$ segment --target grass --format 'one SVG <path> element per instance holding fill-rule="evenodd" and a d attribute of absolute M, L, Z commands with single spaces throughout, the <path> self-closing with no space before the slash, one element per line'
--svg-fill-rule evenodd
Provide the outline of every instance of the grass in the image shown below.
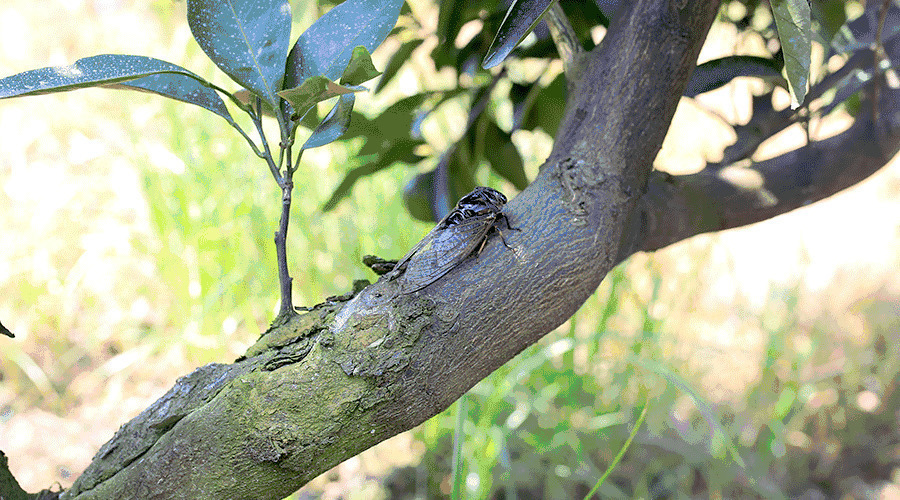
<path fill-rule="evenodd" d="M 602 498 L 701 497 L 792 497 L 814 489 L 829 497 L 887 490 L 898 465 L 891 443 L 897 443 L 898 378 L 897 237 L 843 262 L 848 271 L 823 280 L 804 277 L 803 271 L 823 266 L 820 248 L 843 247 L 840 219 L 817 207 L 766 225 L 788 227 L 787 235 L 751 228 L 725 235 L 697 238 L 651 256 L 637 255 L 612 272 L 576 316 L 473 388 L 461 413 L 456 405 L 412 431 L 343 464 L 295 495 L 356 498 L 442 498 L 458 483 L 462 498 L 570 498 L 586 496 L 633 434 L 645 401 L 650 400 L 644 424 L 598 493 Z M 57 481 L 67 485 L 117 427 L 163 393 L 178 376 L 205 362 L 233 360 L 269 324 L 278 301 L 273 246 L 278 192 L 265 166 L 251 155 L 235 133 L 202 112 L 143 95 L 94 91 L 1 103 L 0 174 L 3 245 L 0 249 L 0 319 L 20 336 L 4 343 L 0 384 L 0 447 L 29 491 Z M 361 181 L 333 212 L 318 211 L 340 180 L 353 149 L 310 153 L 298 175 L 294 219 L 289 234 L 297 303 L 309 305 L 348 290 L 353 280 L 373 277 L 359 262 L 363 254 L 399 257 L 429 228 L 407 216 L 397 194 L 412 173 L 399 166 Z M 213 68 L 186 39 L 181 14 L 168 3 L 133 3 L 99 17 L 84 5 L 70 14 L 80 27 L 93 19 L 118 19 L 120 37 L 135 12 L 148 41 L 130 39 L 117 51 L 150 54 L 180 63 L 209 77 Z M 60 43 L 41 12 L 21 5 L 35 31 L 33 45 L 22 49 L 36 59 L 0 64 L 6 74 L 55 60 L 46 44 L 67 47 L 62 62 L 108 49 L 115 38 L 79 29 Z M 824 219 L 832 239 L 820 240 L 798 274 L 786 275 L 777 265 L 790 265 L 796 233 Z M 457 477 L 451 477 L 453 430 L 461 427 Z M 839 213 L 866 212 L 861 196 L 839 205 Z M 854 265 L 887 252 L 882 272 Z M 535 147 L 529 166 L 533 172 L 547 147 Z M 173 43 L 152 42 L 166 32 Z M 679 163 L 678 154 L 666 154 L 666 162 Z M 84 38 L 106 49 L 89 48 Z"/>
<path fill-rule="evenodd" d="M 647 319 L 653 328 L 638 337 L 596 327 L 596 308 L 604 303 L 592 300 L 564 329 L 554 332 L 470 391 L 462 456 L 467 498 L 574 498 L 584 496 L 626 443 L 644 397 L 652 400 L 643 429 L 610 479 L 600 489 L 598 498 L 664 498 L 700 496 L 706 498 L 785 498 L 816 490 L 829 497 L 850 493 L 846 484 L 857 482 L 874 491 L 887 487 L 865 474 L 865 470 L 890 471 L 896 464 L 890 443 L 898 438 L 897 426 L 890 423 L 897 408 L 898 363 L 883 348 L 900 343 L 895 302 L 873 302 L 869 305 L 895 311 L 891 324 L 872 327 L 870 339 L 850 345 L 827 326 L 827 315 L 810 328 L 797 325 L 793 316 L 770 320 L 765 349 L 757 358 L 752 382 L 723 400 L 714 401 L 703 386 L 736 374 L 731 366 L 717 366 L 708 374 L 684 367 L 687 361 L 664 347 L 668 329 L 660 320 Z M 446 493 L 442 480 L 449 472 L 446 449 L 453 426 L 453 409 L 425 423 L 418 432 L 429 450 L 421 466 L 432 472 L 433 484 L 414 493 L 431 499 Z M 868 466 L 849 471 L 838 465 L 842 461 L 864 460 Z M 866 409 L 860 407 L 861 394 L 875 395 Z M 610 293 L 612 298 L 628 296 L 627 288 Z M 870 448 L 854 443 L 863 435 Z M 887 441 L 875 446 L 874 434 Z M 415 498 L 394 493 L 388 498 Z M 578 330 L 591 332 L 579 337 Z"/>

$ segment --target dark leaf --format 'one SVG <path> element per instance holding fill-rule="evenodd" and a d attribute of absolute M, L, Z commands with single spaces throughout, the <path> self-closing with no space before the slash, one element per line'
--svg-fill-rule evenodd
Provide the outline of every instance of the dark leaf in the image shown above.
<path fill-rule="evenodd" d="M 540 20 L 544 13 L 548 10 L 555 0 L 513 0 L 482 63 L 482 67 L 486 69 L 493 67 L 501 63 L 518 44 L 531 32 Z"/>
<path fill-rule="evenodd" d="M 519 190 L 525 189 L 529 182 L 524 170 L 524 162 L 516 147 L 511 140 L 511 135 L 503 130 L 492 120 L 488 120 L 487 128 L 481 138 L 485 144 L 484 153 L 494 172 L 510 182 Z"/>
<path fill-rule="evenodd" d="M 847 20 L 844 0 L 820 0 L 811 4 L 812 16 L 817 22 L 817 32 L 826 46 L 831 43 L 837 33 Z"/>
<path fill-rule="evenodd" d="M 578 35 L 581 46 L 588 49 L 594 46 L 591 31 L 596 26 L 609 26 L 609 20 L 598 7 L 595 2 L 579 0 L 560 0 L 560 4 L 571 23 L 574 31 Z M 550 36 L 549 31 L 543 22 L 539 22 L 533 31 L 537 38 L 537 42 L 528 47 L 518 47 L 517 52 L 517 57 L 524 58 L 530 58 L 555 59 L 559 57 L 558 52 Z"/>
<path fill-rule="evenodd" d="M 290 36 L 291 20 L 290 3 L 286 0 L 188 0 L 188 20 L 191 31 L 202 49 L 213 62 L 236 82 L 255 93 L 272 106 L 277 105 L 276 92 L 281 89 Z"/>
<path fill-rule="evenodd" d="M 439 42 L 431 53 L 431 57 L 438 69 L 447 66 L 452 66 L 461 72 L 462 63 L 470 58 L 462 55 L 461 57 L 455 43 L 463 25 L 472 20 L 478 19 L 484 21 L 482 14 L 486 12 L 491 13 L 489 17 L 495 15 L 500 18 L 502 11 L 498 11 L 498 0 L 487 0 L 476 2 L 461 0 L 447 0 L 439 3 L 440 8 L 437 33 Z M 482 36 L 477 36 L 466 45 L 471 49 L 477 46 L 479 48 L 477 62 L 485 52 L 488 41 L 475 40 Z M 473 66 L 480 66 L 476 62 Z M 485 23 L 486 26 L 491 23 Z"/>
<path fill-rule="evenodd" d="M 792 98 L 792 108 L 797 108 L 804 101 L 809 81 L 811 54 L 811 15 L 808 0 L 772 0 L 772 8 L 778 31 L 782 49 L 784 54 L 785 68 Z"/>
<path fill-rule="evenodd" d="M 355 182 L 361 178 L 375 173 L 391 166 L 398 162 L 413 164 L 423 159 L 413 152 L 416 146 L 420 145 L 422 141 L 415 141 L 406 139 L 391 144 L 389 148 L 381 152 L 377 156 L 359 157 L 362 165 L 350 170 L 323 207 L 322 211 L 331 211 L 343 198 L 348 195 Z M 366 161 L 371 158 L 371 161 Z"/>
<path fill-rule="evenodd" d="M 1 334 L 5 335 L 11 338 L 14 338 L 15 336 L 11 331 L 4 326 L 5 325 L 0 324 L 0 334 Z"/>
<path fill-rule="evenodd" d="M 593 46 L 593 41 L 590 33 L 591 29 L 597 26 L 609 27 L 610 23 L 610 17 L 603 12 L 596 1 L 568 0 L 561 0 L 560 5 L 569 19 L 575 33 L 578 34 L 583 46 L 586 47 Z"/>
<path fill-rule="evenodd" d="M 311 107 L 317 103 L 340 95 L 347 94 L 363 90 L 361 87 L 354 88 L 338 85 L 327 78 L 323 76 L 315 76 L 306 80 L 299 87 L 285 90 L 278 92 L 278 95 L 288 101 L 299 114 L 303 114 Z"/>
<path fill-rule="evenodd" d="M 474 14 L 466 9 L 472 3 L 465 0 L 446 0 L 439 3 L 438 30 L 439 43 L 452 45 L 462 25 L 469 21 Z"/>
<path fill-rule="evenodd" d="M 375 88 L 374 92 L 377 93 L 383 89 L 396 75 L 404 64 L 411 58 L 412 52 L 422 44 L 423 39 L 414 39 L 403 44 L 391 58 L 387 64 L 380 80 Z"/>
<path fill-rule="evenodd" d="M 180 74 L 171 74 L 158 74 L 114 84 L 105 85 L 106 88 L 118 88 L 142 91 L 152 93 L 184 102 L 200 106 L 222 117 L 237 129 L 237 126 L 218 93 L 193 78 Z"/>
<path fill-rule="evenodd" d="M 433 186 L 434 170 L 418 174 L 411 179 L 404 188 L 403 195 L 403 202 L 405 207 L 412 217 L 420 221 L 432 222 L 439 219 L 432 209 Z"/>
<path fill-rule="evenodd" d="M 325 118 L 314 131 L 303 146 L 303 150 L 319 147 L 335 141 L 345 133 L 349 126 L 353 107 L 355 100 L 355 95 L 351 93 L 340 96 L 336 104 Z"/>
<path fill-rule="evenodd" d="M 449 191 L 446 195 L 446 204 L 448 209 L 452 208 L 455 204 L 455 200 L 459 199 L 477 186 L 478 184 L 475 178 L 475 174 L 476 168 L 479 162 L 472 150 L 471 143 L 475 137 L 461 139 L 450 158 L 448 166 L 449 178 Z M 446 215 L 446 210 L 442 215 Z"/>
<path fill-rule="evenodd" d="M 384 149 L 385 144 L 403 139 L 410 139 L 412 128 L 416 118 L 416 113 L 434 93 L 420 93 L 400 100 L 390 106 L 375 118 L 371 120 L 366 119 L 357 120 L 355 116 L 345 137 L 352 137 L 363 136 L 367 138 L 366 143 L 358 154 L 364 156 L 375 154 Z"/>
<path fill-rule="evenodd" d="M 509 94 L 509 98 L 513 107 L 513 118 L 512 131 L 520 129 L 524 120 L 531 111 L 542 88 L 534 81 L 531 85 L 527 85 L 515 83 L 512 84 Z"/>
<path fill-rule="evenodd" d="M 551 137 L 555 135 L 565 107 L 565 98 L 566 86 L 564 74 L 561 74 L 548 85 L 540 90 L 535 101 L 535 106 L 526 114 L 522 115 L 521 128 L 529 130 L 540 128 Z"/>
<path fill-rule="evenodd" d="M 362 46 L 356 46 L 353 50 L 350 61 L 347 66 L 340 80 L 340 84 L 345 85 L 359 85 L 381 74 L 375 67 L 372 62 L 371 57 L 367 49 Z"/>
<path fill-rule="evenodd" d="M 776 82 L 784 82 L 780 65 L 776 60 L 772 59 L 754 56 L 729 56 L 711 60 L 697 66 L 684 93 L 688 97 L 694 97 L 700 94 L 714 90 L 725 85 L 735 78 L 740 77 L 757 77 Z"/>
<path fill-rule="evenodd" d="M 333 81 L 340 78 L 350 60 L 354 47 L 363 46 L 371 53 L 382 43 L 396 23 L 404 0 L 347 0 L 332 9 L 321 17 L 300 36 L 290 52 L 287 63 L 285 87 L 290 89 L 311 77 L 322 75 Z"/>

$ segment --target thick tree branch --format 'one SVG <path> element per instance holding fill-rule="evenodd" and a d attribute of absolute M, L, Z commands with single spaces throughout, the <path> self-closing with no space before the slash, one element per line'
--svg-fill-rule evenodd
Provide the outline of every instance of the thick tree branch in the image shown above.
<path fill-rule="evenodd" d="M 900 149 L 900 90 L 888 88 L 882 75 L 876 75 L 865 90 L 855 122 L 847 131 L 827 139 L 813 142 L 777 157 L 740 168 L 707 168 L 697 174 L 674 176 L 660 173 L 651 179 L 628 232 L 635 239 L 623 247 L 622 260 L 635 251 L 652 251 L 698 234 L 743 226 L 768 219 L 831 196 L 862 181 L 882 168 Z M 894 38 L 885 47 L 895 66 L 900 62 L 900 40 Z"/>
<path fill-rule="evenodd" d="M 341 461 L 442 411 L 473 385 L 570 317 L 593 291 L 616 261 L 626 222 L 638 199 L 717 9 L 718 2 L 641 0 L 629 3 L 600 46 L 585 55 L 553 152 L 535 182 L 506 206 L 505 212 L 517 230 L 506 235 L 511 250 L 492 237 L 477 258 L 468 259 L 430 286 L 412 294 L 400 294 L 398 282 L 383 279 L 351 297 L 335 299 L 268 331 L 235 365 L 210 365 L 181 380 L 171 392 L 125 427 L 102 450 L 64 498 L 281 498 Z"/>

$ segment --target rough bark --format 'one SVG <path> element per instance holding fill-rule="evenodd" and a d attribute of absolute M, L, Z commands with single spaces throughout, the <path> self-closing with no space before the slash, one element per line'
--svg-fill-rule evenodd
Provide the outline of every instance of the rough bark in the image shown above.
<path fill-rule="evenodd" d="M 209 365 L 180 380 L 172 391 L 117 433 L 63 498 L 281 498 L 334 465 L 391 436 L 411 428 L 446 408 L 469 388 L 572 315 L 615 263 L 627 217 L 637 201 L 717 9 L 716 2 L 692 1 L 682 8 L 666 2 L 647 0 L 634 3 L 594 51 L 584 54 L 557 145 L 535 182 L 506 206 L 506 213 L 519 231 L 506 234 L 512 251 L 493 238 L 477 259 L 470 259 L 421 292 L 401 295 L 395 282 L 382 279 L 346 301 L 331 301 L 265 334 L 244 359 L 232 365 Z"/>
<path fill-rule="evenodd" d="M 744 226 L 769 219 L 826 198 L 857 184 L 879 170 L 900 151 L 900 89 L 890 87 L 883 74 L 875 73 L 872 80 L 863 90 L 860 108 L 852 125 L 844 132 L 823 140 L 811 142 L 797 149 L 764 161 L 746 163 L 739 168 L 743 175 L 730 177 L 721 165 L 712 165 L 695 174 L 675 176 L 655 172 L 648 183 L 627 233 L 633 240 L 622 248 L 622 259 L 637 251 L 653 251 L 698 234 Z M 896 36 L 885 44 L 885 53 L 895 65 L 900 61 L 900 41 Z M 860 52 L 853 58 L 869 60 L 872 69 L 875 60 L 872 53 Z"/>
<path fill-rule="evenodd" d="M 710 172 L 678 177 L 652 173 L 652 165 L 717 10 L 718 1 L 631 1 L 597 49 L 579 56 L 566 113 L 552 153 L 535 181 L 503 210 L 519 231 L 506 234 L 511 251 L 493 237 L 476 259 L 468 259 L 428 288 L 411 294 L 399 294 L 397 281 L 382 280 L 348 296 L 329 301 L 265 333 L 243 358 L 230 365 L 208 365 L 180 379 L 170 392 L 122 428 L 63 497 L 69 499 L 141 498 L 282 498 L 336 464 L 443 411 L 473 385 L 571 316 L 615 264 L 636 251 L 656 249 L 699 233 L 736 226 L 768 218 L 849 186 L 885 163 L 897 148 L 896 115 L 886 122 L 871 112 L 845 133 L 757 166 L 777 203 L 761 205 L 758 191 L 736 188 Z M 881 109 L 896 109 L 897 91 L 884 89 L 880 94 Z"/>

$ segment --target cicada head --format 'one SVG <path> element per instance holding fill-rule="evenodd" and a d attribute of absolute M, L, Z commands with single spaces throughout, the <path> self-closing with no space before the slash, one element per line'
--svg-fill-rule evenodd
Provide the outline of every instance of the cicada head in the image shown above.
<path fill-rule="evenodd" d="M 480 186 L 459 200 L 456 208 L 462 210 L 468 209 L 479 213 L 483 213 L 488 211 L 499 212 L 506 203 L 508 199 L 502 193 L 494 189 L 487 187 Z"/>

